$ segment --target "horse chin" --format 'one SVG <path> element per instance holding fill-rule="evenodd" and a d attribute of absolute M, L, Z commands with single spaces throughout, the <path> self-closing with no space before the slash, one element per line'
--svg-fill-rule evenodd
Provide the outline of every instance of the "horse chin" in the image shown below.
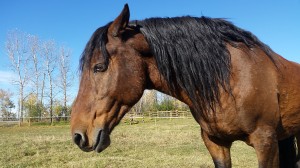
<path fill-rule="evenodd" d="M 93 146 L 93 150 L 98 153 L 99 153 L 106 149 L 110 144 L 111 140 L 110 141 L 109 131 L 105 129 L 101 129 L 97 131 L 97 133 L 95 142 Z"/>

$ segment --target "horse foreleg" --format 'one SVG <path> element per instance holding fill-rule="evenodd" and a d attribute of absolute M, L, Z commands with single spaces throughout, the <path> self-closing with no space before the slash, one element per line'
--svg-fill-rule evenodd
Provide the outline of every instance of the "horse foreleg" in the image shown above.
<path fill-rule="evenodd" d="M 224 142 L 212 137 L 211 137 L 201 129 L 201 135 L 206 146 L 212 157 L 214 164 L 216 168 L 231 168 L 231 164 L 230 149 L 232 143 L 230 142 Z"/>
<path fill-rule="evenodd" d="M 249 142 L 251 146 L 253 146 L 256 152 L 258 160 L 259 168 L 278 168 L 279 166 L 279 153 L 278 142 L 276 134 L 273 128 L 265 127 L 264 128 L 260 127 L 254 131 L 254 132 L 249 135 Z"/>

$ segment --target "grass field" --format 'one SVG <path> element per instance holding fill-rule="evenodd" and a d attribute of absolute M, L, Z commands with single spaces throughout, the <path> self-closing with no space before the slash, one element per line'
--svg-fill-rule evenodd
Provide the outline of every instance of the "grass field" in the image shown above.
<path fill-rule="evenodd" d="M 211 158 L 200 137 L 200 128 L 193 119 L 162 119 L 157 121 L 149 120 L 144 123 L 140 122 L 138 124 L 130 125 L 126 123 L 122 123 L 116 127 L 111 136 L 112 142 L 110 147 L 100 154 L 93 152 L 87 153 L 83 152 L 72 143 L 70 134 L 69 125 L 51 126 L 12 127 L 0 127 L 0 167 L 57 167 L 61 168 L 66 167 L 128 167 L 182 167 L 186 168 L 191 167 L 214 167 Z M 244 168 L 253 167 L 257 167 L 256 155 L 253 149 L 241 142 L 235 142 L 231 150 L 233 167 L 240 167 Z"/>

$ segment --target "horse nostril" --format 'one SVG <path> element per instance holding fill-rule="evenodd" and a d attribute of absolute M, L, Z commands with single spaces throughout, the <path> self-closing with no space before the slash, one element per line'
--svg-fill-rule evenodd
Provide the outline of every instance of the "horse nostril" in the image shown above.
<path fill-rule="evenodd" d="M 75 139 L 73 139 L 75 144 L 76 144 L 80 147 L 82 148 L 85 142 L 84 137 L 79 133 L 75 133 L 73 138 Z"/>

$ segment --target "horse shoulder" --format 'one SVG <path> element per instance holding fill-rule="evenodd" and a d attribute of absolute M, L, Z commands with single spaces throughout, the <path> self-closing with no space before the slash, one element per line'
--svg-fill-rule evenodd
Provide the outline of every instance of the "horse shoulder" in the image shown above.
<path fill-rule="evenodd" d="M 217 110 L 211 121 L 202 121 L 202 128 L 206 129 L 207 132 L 222 134 L 221 136 L 227 136 L 232 138 L 241 139 L 255 130 L 259 125 L 267 123 L 274 128 L 278 125 L 280 118 L 279 111 L 279 107 L 277 95 L 278 91 L 277 84 L 278 86 L 278 80 L 277 71 L 275 66 L 262 50 L 258 49 L 250 50 L 246 47 L 240 46 L 242 47 L 236 48 L 229 45 L 227 47 L 231 57 L 231 64 L 232 62 L 230 85 L 232 90 L 232 94 L 229 94 L 224 91 L 221 95 L 221 105 Z"/>

